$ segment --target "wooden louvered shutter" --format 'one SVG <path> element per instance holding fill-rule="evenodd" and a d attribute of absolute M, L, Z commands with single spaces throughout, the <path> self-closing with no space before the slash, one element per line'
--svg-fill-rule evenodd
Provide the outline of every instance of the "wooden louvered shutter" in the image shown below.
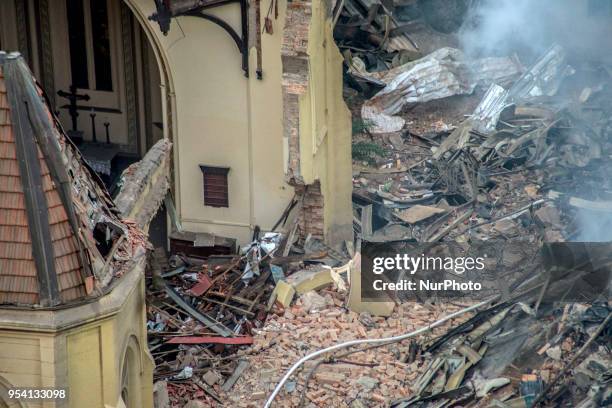
<path fill-rule="evenodd" d="M 229 168 L 200 165 L 203 177 L 204 205 L 215 207 L 229 207 L 228 176 Z"/>

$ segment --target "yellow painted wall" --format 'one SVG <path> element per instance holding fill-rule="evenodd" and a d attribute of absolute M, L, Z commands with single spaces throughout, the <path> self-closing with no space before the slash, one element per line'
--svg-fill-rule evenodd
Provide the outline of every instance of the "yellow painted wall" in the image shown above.
<path fill-rule="evenodd" d="M 149 408 L 153 406 L 152 397 L 152 379 L 153 363 L 146 348 L 146 335 L 144 293 L 144 279 L 141 268 L 128 273 L 114 290 L 119 292 L 102 298 L 91 304 L 57 312 L 9 311 L 0 309 L 0 407 L 2 407 L 2 389 L 12 387 L 41 387 L 68 388 L 69 400 L 43 403 L 24 402 L 23 407 L 84 408 L 95 408 L 116 407 L 121 393 L 121 383 L 126 353 L 132 352 L 132 370 L 138 377 L 132 379 L 135 391 L 130 391 L 131 402 L 129 406 Z M 54 330 L 49 326 L 67 319 L 72 319 L 80 323 L 65 329 Z M 26 325 L 28 313 L 32 316 L 32 325 Z M 114 296 L 113 301 L 109 300 L 108 296 Z M 120 302 L 119 307 L 115 308 L 116 302 Z"/>
<path fill-rule="evenodd" d="M 78 384 L 78 386 L 70 386 L 70 406 L 76 408 L 78 403 L 82 401 L 87 401 L 93 407 L 103 406 L 104 397 L 103 386 L 102 355 L 101 354 L 102 347 L 101 332 L 102 326 L 96 326 L 86 330 L 80 330 L 67 336 L 68 380 L 68 384 Z M 111 390 L 117 389 L 115 385 Z"/>
<path fill-rule="evenodd" d="M 253 70 L 253 75 L 249 82 L 250 86 L 251 129 L 254 161 L 253 170 L 253 184 L 255 195 L 253 203 L 256 220 L 262 220 L 259 224 L 265 229 L 270 229 L 278 219 L 293 196 L 293 188 L 285 183 L 285 170 L 287 159 L 287 148 L 284 136 L 282 82 L 281 44 L 286 12 L 286 0 L 278 0 L 279 18 L 273 21 L 273 34 L 264 33 L 261 38 L 263 59 L 263 80 L 255 80 L 256 55 L 255 48 L 251 49 L 250 64 Z M 266 13 L 272 0 L 261 0 L 261 25 L 263 28 Z"/>
<path fill-rule="evenodd" d="M 250 50 L 250 76 L 246 79 L 241 67 L 241 56 L 232 38 L 220 27 L 209 21 L 194 17 L 181 17 L 172 20 L 169 35 L 163 36 L 156 22 L 147 19 L 156 11 L 153 0 L 124 0 L 133 12 L 151 44 L 162 73 L 162 100 L 167 135 L 173 138 L 173 177 L 176 208 L 184 230 L 204 231 L 237 238 L 242 243 L 249 242 L 254 225 L 258 225 L 264 230 L 271 229 L 294 194 L 293 188 L 285 182 L 285 169 L 287 162 L 287 142 L 284 138 L 281 49 L 287 1 L 278 1 L 279 18 L 273 20 L 273 34 L 262 34 L 263 80 L 256 79 L 256 53 L 254 48 Z M 347 237 L 347 228 L 338 234 L 338 225 L 351 225 L 350 200 L 346 186 L 350 186 L 350 172 L 345 172 L 350 156 L 346 136 L 350 130 L 347 112 L 342 99 L 341 57 L 333 44 L 328 16 L 321 12 L 324 7 L 320 0 L 313 3 L 314 16 L 311 39 L 309 53 L 311 58 L 312 98 L 301 105 L 300 116 L 307 116 L 310 108 L 319 112 L 310 119 L 319 145 L 315 150 L 305 150 L 304 166 L 312 168 L 310 180 L 320 179 L 326 201 L 325 209 L 326 233 L 331 237 Z M 204 205 L 201 164 L 229 167 L 229 208 L 216 208 Z M 240 33 L 240 11 L 237 3 L 206 10 L 231 24 Z M 271 0 L 263 0 L 260 4 L 262 25 Z M 305 129 L 306 138 L 313 138 Z"/>
<path fill-rule="evenodd" d="M 352 206 L 351 115 L 342 97 L 342 57 L 334 41 L 328 2 L 324 0 L 311 1 L 312 12 L 307 49 L 309 65 L 308 86 L 306 92 L 299 97 L 300 115 L 300 170 L 305 184 L 311 184 L 318 179 L 321 184 L 321 191 L 324 197 L 324 232 L 327 243 L 336 243 L 346 240 L 352 240 Z"/>
<path fill-rule="evenodd" d="M 263 80 L 255 79 L 256 57 L 253 49 L 250 56 L 250 78 L 245 78 L 241 66 L 241 56 L 233 40 L 223 29 L 209 21 L 192 17 L 181 17 L 172 20 L 169 36 L 163 36 L 157 24 L 147 19 L 154 11 L 154 2 L 149 0 L 126 0 L 152 41 L 156 44 L 159 55 L 169 74 L 170 83 L 165 84 L 171 96 L 169 108 L 175 113 L 172 128 L 174 148 L 176 205 L 184 230 L 205 231 L 238 238 L 242 242 L 248 242 L 255 224 L 265 230 L 271 228 L 293 196 L 293 190 L 284 182 L 284 162 L 281 79 L 280 46 L 284 16 L 285 1 L 279 1 L 280 18 L 274 22 L 275 34 L 262 36 L 263 68 Z M 229 167 L 229 208 L 215 208 L 203 205 L 203 188 L 200 164 Z M 206 11 L 225 20 L 240 32 L 240 7 L 235 3 Z M 262 1 L 262 21 L 269 4 Z"/>
<path fill-rule="evenodd" d="M 293 189 L 285 181 L 285 169 L 287 162 L 287 141 L 284 137 L 283 126 L 282 69 L 280 50 L 286 13 L 287 0 L 278 1 L 278 18 L 273 19 L 273 34 L 262 33 L 263 80 L 256 77 L 256 50 L 250 49 L 250 76 L 246 79 L 241 67 L 241 56 L 232 38 L 220 27 L 209 21 L 193 17 L 182 17 L 172 20 L 169 35 L 164 37 L 156 22 L 147 19 L 155 12 L 155 2 L 151 0 L 123 0 L 129 6 L 150 42 L 161 72 L 161 90 L 155 99 L 161 100 L 162 112 L 154 112 L 164 118 L 165 135 L 170 136 L 174 145 L 173 176 L 176 209 L 185 230 L 204 231 L 238 238 L 243 243 L 250 240 L 252 229 L 258 224 L 264 231 L 272 227 L 294 194 Z M 332 44 L 329 26 L 328 16 L 318 14 L 313 36 L 329 39 L 329 45 L 323 49 L 312 48 L 312 77 L 330 98 L 326 98 L 316 90 L 304 110 L 312 108 L 320 112 L 312 118 L 319 138 L 336 131 L 335 125 L 345 126 L 346 111 L 341 102 L 341 71 L 340 60 Z M 335 202 L 346 200 L 343 186 L 331 182 L 345 175 L 335 169 L 344 168 L 344 164 L 326 165 L 328 159 L 347 152 L 343 143 L 335 144 L 344 136 L 333 135 L 333 145 L 324 140 L 317 152 L 311 151 L 312 167 L 318 167 L 312 175 L 320 179 L 328 197 Z M 229 208 L 216 208 L 204 205 L 201 164 L 229 167 Z M 17 48 L 15 25 L 7 23 L 15 20 L 15 9 L 7 2 L 0 2 L 0 37 L 3 47 Z M 206 10 L 210 14 L 221 18 L 240 32 L 240 11 L 237 3 Z M 326 203 L 326 220 L 338 225 L 336 214 L 338 205 Z M 272 0 L 262 0 L 260 4 L 261 25 Z M 321 0 L 316 0 L 312 6 L 321 8 Z M 326 109 L 326 118 L 321 116 L 321 108 Z M 326 35 L 321 28 L 329 31 Z"/>

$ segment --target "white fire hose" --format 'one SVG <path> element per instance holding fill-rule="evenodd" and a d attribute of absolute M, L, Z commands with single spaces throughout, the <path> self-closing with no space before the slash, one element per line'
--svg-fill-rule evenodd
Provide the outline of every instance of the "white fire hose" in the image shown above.
<path fill-rule="evenodd" d="M 497 299 L 497 296 L 493 298 L 468 307 L 444 317 L 429 325 L 416 330 L 412 332 L 396 336 L 376 339 L 352 340 L 322 349 L 311 353 L 305 356 L 295 363 L 287 372 L 275 388 L 267 400 L 264 408 L 270 408 L 273 401 L 280 391 L 285 383 L 298 368 L 305 362 L 320 355 L 336 350 L 360 344 L 370 344 L 390 342 L 397 342 L 408 338 L 413 337 L 430 330 L 441 325 L 447 321 L 463 314 L 481 307 Z"/>

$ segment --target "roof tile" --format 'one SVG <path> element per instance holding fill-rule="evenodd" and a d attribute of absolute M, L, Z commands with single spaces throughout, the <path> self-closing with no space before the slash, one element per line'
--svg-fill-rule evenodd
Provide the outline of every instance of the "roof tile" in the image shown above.
<path fill-rule="evenodd" d="M 11 160 L 4 159 L 0 160 L 0 177 L 5 176 L 14 176 L 18 177 L 19 175 L 19 169 L 17 160 Z"/>
<path fill-rule="evenodd" d="M 60 274 L 74 270 L 80 270 L 81 266 L 80 260 L 77 256 L 73 256 L 73 253 L 70 253 L 69 255 L 56 257 L 55 262 L 57 272 Z"/>
<path fill-rule="evenodd" d="M 38 293 L 17 293 L 3 292 L 0 288 L 0 304 L 9 304 L 26 305 L 30 305 L 37 304 L 39 301 Z"/>
<path fill-rule="evenodd" d="M 10 111 L 6 109 L 0 109 L 0 125 L 11 125 L 12 123 L 10 117 Z"/>
<path fill-rule="evenodd" d="M 36 277 L 36 272 L 35 265 L 33 260 L 26 260 L 4 259 L 0 259 L 0 276 L 23 276 Z"/>
<path fill-rule="evenodd" d="M 72 254 L 78 252 L 78 248 L 76 244 L 76 240 L 74 236 L 70 236 L 70 237 L 58 240 L 53 242 L 53 248 L 55 257 L 61 257 L 65 255 Z"/>
<path fill-rule="evenodd" d="M 7 242 L 10 240 L 17 243 L 31 243 L 29 228 L 22 226 L 18 226 L 0 225 L 0 242 Z"/>
<path fill-rule="evenodd" d="M 27 216 L 25 210 L 19 210 L 3 209 L 0 212 L 0 225 L 5 225 L 28 226 Z"/>
<path fill-rule="evenodd" d="M 0 158 L 5 158 L 16 159 L 15 144 L 14 142 L 0 142 Z M 1 119 L 1 114 L 2 110 L 0 110 L 0 117 Z"/>
<path fill-rule="evenodd" d="M 0 242 L 0 258 L 3 259 L 29 260 L 33 259 L 32 256 L 32 247 L 31 243 L 4 242 Z"/>
<path fill-rule="evenodd" d="M 0 195 L 0 208 L 5 209 L 21 209 L 25 208 L 24 198 L 24 194 L 20 193 L 3 192 Z"/>
<path fill-rule="evenodd" d="M 67 302 L 76 299 L 83 298 L 87 296 L 84 285 L 80 285 L 80 286 L 73 287 L 69 289 L 62 291 L 60 295 L 62 299 L 62 301 Z"/>
<path fill-rule="evenodd" d="M 23 191 L 20 178 L 13 176 L 6 176 L 0 175 L 0 192 L 7 193 L 23 193 Z"/>
<path fill-rule="evenodd" d="M 23 184 L 28 182 L 29 178 L 22 177 L 16 151 L 15 137 L 33 138 L 37 144 L 44 140 L 37 134 L 30 132 L 17 132 L 12 126 L 11 118 L 12 100 L 7 94 L 6 79 L 3 75 L 3 64 L 12 63 L 7 60 L 0 63 L 0 305 L 5 304 L 34 305 L 40 303 L 39 288 L 39 277 L 34 257 L 38 253 L 32 249 L 32 240 L 28 216 L 33 216 L 25 209 L 29 203 L 24 194 Z M 77 234 L 72 227 L 68 216 L 70 209 L 66 207 L 54 178 L 61 169 L 53 168 L 52 163 L 47 161 L 43 154 L 47 147 L 39 144 L 37 149 L 43 188 L 47 207 L 47 217 L 51 241 L 54 269 L 57 278 L 60 301 L 67 302 L 86 297 L 85 280 L 79 245 L 88 249 L 95 245 L 83 238 L 92 235 L 90 228 L 84 223 L 82 234 Z M 93 199 L 88 195 L 88 188 L 99 198 L 98 205 L 105 207 L 112 205 L 103 191 L 98 191 L 97 185 L 81 162 L 80 156 L 72 146 L 67 144 L 60 129 L 54 129 L 54 134 L 59 144 L 64 163 L 70 163 L 70 168 L 78 174 L 68 173 L 73 182 L 72 197 L 74 208 L 91 211 Z M 53 119 L 47 106 L 43 105 L 49 120 L 47 124 L 53 127 Z M 77 214 L 77 223 L 82 224 L 89 215 L 81 216 Z M 43 102 L 42 98 L 36 97 L 33 103 Z M 37 207 L 34 212 L 43 210 Z M 73 189 L 78 183 L 79 189 Z M 31 94 L 24 97 L 31 98 Z M 88 256 L 94 256 L 93 252 Z"/>
<path fill-rule="evenodd" d="M 14 141 L 14 137 L 12 131 L 12 127 L 10 126 L 4 125 L 0 125 L 0 141 L 7 142 L 12 142 Z M 3 94 L 0 94 L 0 98 L 1 96 Z"/>
<path fill-rule="evenodd" d="M 21 277 L 15 280 L 13 276 L 5 275 L 0 275 L 0 291 L 12 292 L 33 293 L 38 293 L 38 283 L 36 277 Z"/>
<path fill-rule="evenodd" d="M 61 205 L 57 205 L 49 208 L 49 223 L 51 224 L 55 224 L 60 222 L 67 221 L 68 219 L 65 208 Z"/>

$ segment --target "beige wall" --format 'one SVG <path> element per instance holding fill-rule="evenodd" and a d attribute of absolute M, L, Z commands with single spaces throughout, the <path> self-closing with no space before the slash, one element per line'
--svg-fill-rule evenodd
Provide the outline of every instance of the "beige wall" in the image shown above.
<path fill-rule="evenodd" d="M 168 72 L 169 82 L 165 84 L 170 96 L 170 108 L 173 114 L 172 132 L 174 147 L 174 176 L 177 210 L 184 229 L 194 231 L 205 231 L 238 238 L 242 242 L 248 242 L 255 224 L 265 230 L 271 228 L 293 196 L 293 191 L 284 181 L 284 166 L 285 158 L 283 141 L 280 48 L 285 2 L 279 2 L 281 16 L 274 23 L 274 35 L 264 34 L 262 38 L 263 66 L 263 81 L 255 78 L 255 51 L 251 50 L 250 78 L 245 78 L 241 66 L 241 56 L 233 40 L 223 29 L 209 21 L 192 17 L 180 17 L 172 20 L 169 35 L 163 37 L 156 23 L 146 20 L 154 11 L 154 2 L 147 0 L 126 0 L 157 47 L 158 55 Z M 229 208 L 214 208 L 203 205 L 203 188 L 200 164 L 229 167 Z M 240 11 L 238 5 L 225 5 L 207 12 L 225 19 L 240 33 Z M 262 20 L 265 15 L 266 4 L 262 3 Z"/>
<path fill-rule="evenodd" d="M 259 225 L 266 229 L 271 228 L 280 217 L 283 211 L 293 196 L 293 188 L 285 183 L 285 171 L 287 159 L 287 142 L 284 137 L 282 83 L 281 45 L 283 28 L 285 24 L 286 6 L 286 0 L 278 0 L 279 19 L 273 21 L 273 35 L 262 33 L 263 71 L 263 80 L 255 80 L 256 54 L 255 49 L 251 50 L 250 66 L 254 69 L 250 80 L 251 112 L 251 130 L 253 142 L 254 163 L 253 170 L 253 187 L 256 194 L 253 205 L 256 218 L 262 220 Z M 269 1 L 261 1 L 261 27 L 269 4 Z"/>
<path fill-rule="evenodd" d="M 288 157 L 288 142 L 284 135 L 281 49 L 287 2 L 279 1 L 279 18 L 273 21 L 273 35 L 262 34 L 263 80 L 256 79 L 256 49 L 250 51 L 250 78 L 244 78 L 239 53 L 234 42 L 224 30 L 208 21 L 191 17 L 180 17 L 172 21 L 169 35 L 164 38 L 156 24 L 142 19 L 154 13 L 153 3 L 146 0 L 128 0 L 155 44 L 167 70 L 170 83 L 166 84 L 172 98 L 169 108 L 173 111 L 174 175 L 177 210 L 184 229 L 192 231 L 205 231 L 238 238 L 242 244 L 249 241 L 253 227 L 258 224 L 264 230 L 271 228 L 293 196 L 293 188 L 285 182 L 285 173 Z M 342 58 L 333 40 L 327 2 L 317 0 L 312 3 L 312 22 L 308 41 L 309 89 L 300 99 L 300 150 L 302 174 L 307 185 L 319 180 L 325 200 L 324 217 L 326 240 L 330 243 L 352 238 L 350 131 L 350 115 L 342 98 Z M 229 209 L 203 206 L 203 190 L 200 164 L 229 167 Z M 236 31 L 240 32 L 239 6 L 232 5 L 206 11 L 231 23 Z M 268 4 L 261 2 L 262 27 Z"/>
<path fill-rule="evenodd" d="M 41 403 L 21 403 L 25 407 L 48 407 L 93 408 L 116 407 L 121 391 L 121 381 L 127 353 L 131 353 L 132 388 L 130 392 L 131 406 L 152 408 L 152 379 L 153 363 L 146 347 L 146 341 L 144 276 L 141 265 L 125 275 L 111 293 L 89 304 L 59 311 L 38 311 L 0 310 L 0 408 L 2 404 L 2 389 L 18 387 L 33 387 L 68 388 L 69 400 Z"/>
<path fill-rule="evenodd" d="M 351 115 L 343 99 L 342 57 L 334 41 L 330 14 L 330 2 L 323 0 L 316 0 L 311 2 L 312 12 L 308 41 L 309 70 L 307 91 L 299 97 L 300 115 L 300 157 L 301 173 L 305 183 L 310 184 L 319 179 L 321 185 L 321 192 L 324 198 L 324 232 L 327 243 L 337 243 L 347 240 L 352 241 L 353 234 L 352 219 L 352 204 Z"/>
<path fill-rule="evenodd" d="M 254 226 L 259 225 L 264 231 L 272 227 L 294 195 L 293 188 L 284 181 L 287 162 L 287 140 L 284 136 L 282 82 L 281 43 L 285 21 L 287 0 L 279 0 L 279 18 L 273 21 L 273 35 L 262 33 L 263 81 L 256 78 L 256 51 L 250 50 L 250 77 L 245 79 L 241 66 L 241 56 L 232 38 L 220 27 L 209 21 L 193 17 L 181 17 L 172 20 L 169 36 L 162 35 L 157 24 L 147 18 L 155 12 L 155 3 L 151 0 L 124 0 L 134 13 L 151 45 L 161 72 L 161 97 L 165 133 L 173 142 L 173 180 L 175 205 L 183 228 L 194 232 L 203 231 L 238 238 L 241 243 L 249 242 Z M 341 61 L 332 39 L 328 16 L 317 14 L 323 21 L 315 21 L 313 35 L 326 40 L 328 45 L 322 50 L 320 42 L 308 51 L 312 60 L 312 79 L 316 84 L 308 101 L 300 104 L 300 116 L 309 116 L 309 109 L 328 112 L 325 119 L 319 114 L 309 117 L 313 131 L 320 132 L 323 126 L 328 136 L 316 141 L 316 149 L 306 149 L 305 171 L 310 173 L 309 183 L 319 178 L 325 197 L 325 231 L 331 236 L 338 235 L 334 226 L 344 223 L 350 227 L 350 125 L 346 109 L 341 99 Z M 229 167 L 229 209 L 204 206 L 202 175 L 199 164 Z M 237 3 L 206 10 L 228 22 L 240 33 L 240 10 Z M 262 27 L 269 3 L 261 2 Z M 312 7 L 322 7 L 322 0 L 317 0 Z"/>

